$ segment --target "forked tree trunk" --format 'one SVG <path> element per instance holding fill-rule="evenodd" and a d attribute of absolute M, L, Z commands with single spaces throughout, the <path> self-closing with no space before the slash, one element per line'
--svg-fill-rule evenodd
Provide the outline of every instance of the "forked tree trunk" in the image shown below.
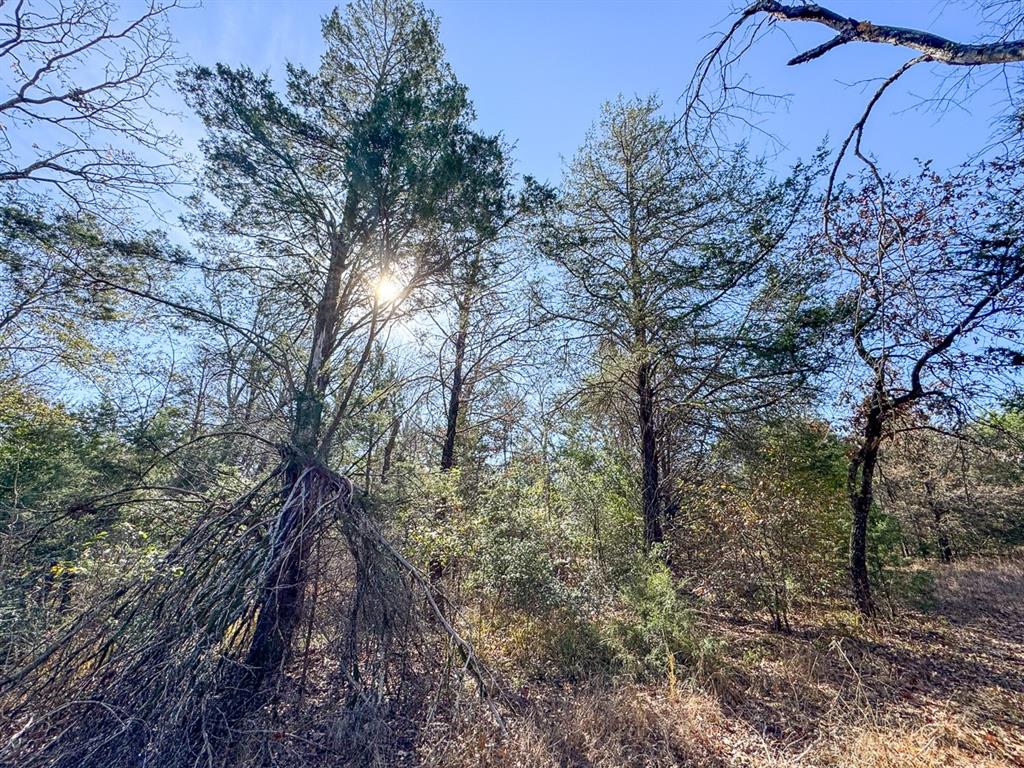
<path fill-rule="evenodd" d="M 286 662 L 293 635 L 301 616 L 306 580 L 306 559 L 321 525 L 311 518 L 317 513 L 312 486 L 317 482 L 315 470 L 324 447 L 320 445 L 323 423 L 324 399 L 329 383 L 328 362 L 337 340 L 337 327 L 342 311 L 339 300 L 347 259 L 347 249 L 341 233 L 335 232 L 331 239 L 328 271 L 315 316 L 311 346 L 301 388 L 295 395 L 290 440 L 282 490 L 282 507 L 272 530 L 270 566 L 264 578 L 258 616 L 245 662 L 252 674 L 251 686 L 255 694 L 263 687 L 265 680 L 283 667 Z M 346 211 L 348 220 L 355 213 L 355 200 L 350 198 Z"/>

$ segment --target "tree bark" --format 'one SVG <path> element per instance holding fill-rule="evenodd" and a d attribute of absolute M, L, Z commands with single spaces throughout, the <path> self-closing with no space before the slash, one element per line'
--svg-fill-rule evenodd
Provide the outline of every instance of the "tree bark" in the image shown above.
<path fill-rule="evenodd" d="M 289 494 L 275 525 L 271 556 L 271 566 L 263 586 L 263 596 L 255 629 L 245 662 L 252 671 L 257 689 L 268 675 L 281 668 L 286 659 L 293 634 L 301 616 L 305 579 L 305 564 L 309 542 L 305 532 L 305 509 L 302 489 L 297 486 L 304 481 L 302 461 L 290 461 L 286 474 L 285 486 Z"/>
<path fill-rule="evenodd" d="M 867 564 L 867 538 L 871 508 L 873 504 L 873 481 L 882 436 L 883 414 L 877 393 L 870 406 L 863 433 L 861 446 L 850 466 L 848 483 L 852 512 L 852 522 L 849 552 L 851 580 L 854 599 L 861 613 L 866 616 L 875 616 L 875 608 L 872 597 Z"/>
<path fill-rule="evenodd" d="M 661 500 L 659 484 L 659 472 L 654 407 L 654 395 L 653 378 L 650 364 L 645 362 L 639 366 L 637 379 L 638 413 L 640 432 L 641 452 L 642 502 L 645 547 L 649 550 L 652 546 L 664 540 L 661 522 Z"/>
<path fill-rule="evenodd" d="M 458 304 L 459 313 L 455 341 L 452 378 L 446 410 L 446 427 L 440 460 L 440 468 L 443 473 L 451 471 L 455 466 L 455 449 L 460 416 L 462 412 L 463 400 L 465 355 L 468 338 L 472 297 L 479 261 L 477 257 L 471 265 L 464 293 Z M 437 582 L 443 577 L 444 565 L 438 557 L 432 557 L 428 565 L 428 576 L 432 582 Z M 449 501 L 446 497 L 438 500 L 435 523 L 442 524 L 448 516 Z"/>
<path fill-rule="evenodd" d="M 443 472 L 454 468 L 455 450 L 459 419 L 462 406 L 463 371 L 468 333 L 470 306 L 470 297 L 468 292 L 459 306 L 459 320 L 455 341 L 452 380 L 446 412 L 446 431 L 440 459 L 440 467 Z"/>
<path fill-rule="evenodd" d="M 267 677 L 281 668 L 287 660 L 293 634 L 301 617 L 308 552 L 319 525 L 308 517 L 316 512 L 307 502 L 315 482 L 315 467 L 323 447 L 320 443 L 323 420 L 324 399 L 330 379 L 326 364 L 337 340 L 340 289 L 347 264 L 347 245 L 341 233 L 335 229 L 332 233 L 327 274 L 314 320 L 312 342 L 301 389 L 295 393 L 292 426 L 282 491 L 284 502 L 273 528 L 270 565 L 262 589 L 262 599 L 246 662 L 253 674 L 252 687 L 256 694 Z M 351 196 L 346 207 L 346 225 L 355 212 L 355 199 Z"/>
<path fill-rule="evenodd" d="M 817 4 L 790 5 L 772 0 L 760 0 L 744 10 L 743 19 L 761 12 L 781 21 L 800 21 L 816 23 L 832 29 L 838 33 L 830 40 L 791 59 L 788 65 L 797 65 L 818 58 L 833 49 L 850 42 L 881 43 L 913 49 L 925 55 L 934 61 L 955 66 L 995 65 L 1024 61 L 1024 39 L 977 44 L 958 43 L 926 31 L 871 23 L 844 16 Z"/>

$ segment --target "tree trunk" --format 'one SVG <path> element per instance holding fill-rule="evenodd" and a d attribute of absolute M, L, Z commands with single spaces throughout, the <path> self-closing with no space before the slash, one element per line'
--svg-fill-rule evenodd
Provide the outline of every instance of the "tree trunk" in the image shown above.
<path fill-rule="evenodd" d="M 938 539 L 939 552 L 941 561 L 947 564 L 952 563 L 953 559 L 953 553 L 950 541 L 938 514 L 936 516 L 936 523 L 939 528 Z"/>
<path fill-rule="evenodd" d="M 440 470 L 447 473 L 455 467 L 455 448 L 460 416 L 462 412 L 464 381 L 463 374 L 470 319 L 470 309 L 475 271 L 471 271 L 470 279 L 459 305 L 458 327 L 456 333 L 451 386 L 446 411 L 446 430 L 440 460 Z M 432 557 L 428 565 L 428 576 L 432 582 L 440 581 L 444 572 L 444 564 L 436 557 Z M 435 523 L 442 524 L 448 516 L 449 501 L 446 497 L 438 500 Z"/>
<path fill-rule="evenodd" d="M 648 363 L 642 363 L 638 370 L 637 387 L 641 450 L 642 504 L 644 528 L 644 544 L 648 550 L 654 545 L 663 541 L 663 534 L 661 519 L 658 458 L 654 409 L 654 394 L 651 367 Z"/>
<path fill-rule="evenodd" d="M 851 464 L 848 481 L 852 512 L 852 521 L 850 545 L 850 567 L 853 596 L 860 612 L 866 616 L 875 616 L 875 609 L 871 594 L 867 563 L 867 537 L 870 513 L 873 502 L 873 480 L 881 440 L 883 414 L 876 401 L 870 407 L 860 449 Z"/>
<path fill-rule="evenodd" d="M 286 659 L 292 636 L 301 616 L 305 579 L 305 563 L 309 542 L 306 535 L 304 493 L 299 484 L 303 482 L 304 467 L 300 460 L 293 460 L 286 470 L 287 500 L 277 520 L 273 536 L 271 559 L 272 566 L 264 582 L 262 601 L 252 641 L 244 663 L 253 671 L 257 688 L 269 674 L 280 669 Z"/>
<path fill-rule="evenodd" d="M 312 341 L 301 390 L 295 393 L 291 435 L 282 491 L 284 502 L 273 527 L 270 565 L 264 580 L 259 611 L 246 661 L 253 675 L 252 692 L 257 693 L 268 676 L 281 669 L 286 661 L 293 634 L 301 616 L 305 582 L 307 555 L 319 525 L 308 517 L 316 512 L 316 505 L 310 503 L 318 458 L 323 451 L 320 440 L 323 423 L 324 398 L 329 384 L 329 375 L 326 365 L 337 340 L 337 324 L 342 311 L 339 305 L 340 288 L 347 263 L 347 249 L 340 233 L 335 232 L 331 239 L 328 271 L 314 321 Z M 349 199 L 347 214 L 355 214 L 355 200 Z"/>
<path fill-rule="evenodd" d="M 455 345 L 451 386 L 446 411 L 446 429 L 439 467 L 444 471 L 454 468 L 455 448 L 460 413 L 462 405 L 463 371 L 468 333 L 469 317 L 469 298 L 468 294 L 459 305 L 459 323 L 455 339 Z"/>

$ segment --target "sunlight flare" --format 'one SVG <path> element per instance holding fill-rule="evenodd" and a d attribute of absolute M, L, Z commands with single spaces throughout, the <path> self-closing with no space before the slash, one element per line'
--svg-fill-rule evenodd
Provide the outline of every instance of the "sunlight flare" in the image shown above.
<path fill-rule="evenodd" d="M 404 288 L 403 284 L 392 275 L 385 273 L 380 276 L 375 285 L 375 293 L 377 300 L 380 304 L 389 304 L 399 299 L 403 292 Z"/>

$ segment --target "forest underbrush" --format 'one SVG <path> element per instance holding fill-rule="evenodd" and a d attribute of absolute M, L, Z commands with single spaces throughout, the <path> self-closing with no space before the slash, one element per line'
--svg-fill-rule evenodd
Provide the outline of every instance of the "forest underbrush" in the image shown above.
<path fill-rule="evenodd" d="M 895 618 L 865 623 L 846 607 L 821 607 L 799 611 L 789 633 L 771 631 L 763 620 L 704 612 L 701 626 L 716 640 L 717 656 L 701 669 L 676 669 L 666 680 L 645 684 L 612 680 L 525 684 L 517 691 L 523 711 L 507 723 L 508 734 L 476 717 L 428 732 L 419 747 L 421 761 L 431 766 L 769 766 L 1004 767 L 1024 764 L 1024 559 L 975 559 L 949 565 L 920 566 L 934 575 L 934 589 L 924 608 L 902 607 Z"/>

